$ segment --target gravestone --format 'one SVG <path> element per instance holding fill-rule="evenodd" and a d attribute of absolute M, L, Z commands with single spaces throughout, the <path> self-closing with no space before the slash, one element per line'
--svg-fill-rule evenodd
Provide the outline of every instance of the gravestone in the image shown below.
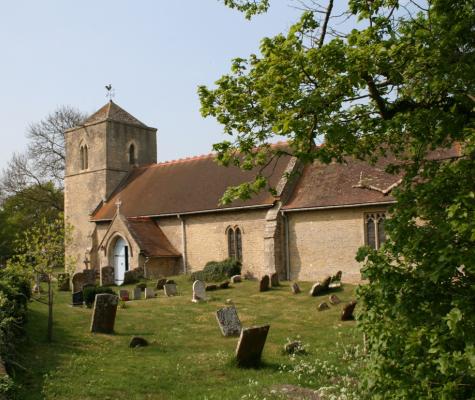
<path fill-rule="evenodd" d="M 196 280 L 193 284 L 193 291 L 192 302 L 197 302 L 206 300 L 206 287 L 205 283 L 199 280 Z"/>
<path fill-rule="evenodd" d="M 319 304 L 317 309 L 319 310 L 317 311 L 324 311 L 329 309 L 330 308 L 329 305 L 325 302 L 323 302 Z"/>
<path fill-rule="evenodd" d="M 69 291 L 70 289 L 70 274 L 68 273 L 60 273 L 59 275 L 58 273 L 57 280 L 58 290 L 61 291 Z"/>
<path fill-rule="evenodd" d="M 208 291 L 214 291 L 218 289 L 218 286 L 215 284 L 209 284 L 208 286 L 207 284 L 205 290 Z"/>
<path fill-rule="evenodd" d="M 339 296 L 334 295 L 330 295 L 329 297 L 329 301 L 332 305 L 336 305 L 340 303 L 342 301 L 337 297 Z"/>
<path fill-rule="evenodd" d="M 322 282 L 321 284 L 324 291 L 327 291 L 332 280 L 332 278 L 331 276 L 327 276 Z"/>
<path fill-rule="evenodd" d="M 241 275 L 235 275 L 230 278 L 231 282 L 231 283 L 235 284 L 233 283 L 238 283 L 242 282 L 242 278 Z"/>
<path fill-rule="evenodd" d="M 91 332 L 102 333 L 108 334 L 113 333 L 118 302 L 118 298 L 116 295 L 108 294 L 97 294 L 95 300 L 93 313 L 92 317 L 91 328 Z"/>
<path fill-rule="evenodd" d="M 163 290 L 164 285 L 167 283 L 167 279 L 163 278 L 159 279 L 158 278 L 156 285 L 156 289 L 159 290 Z"/>
<path fill-rule="evenodd" d="M 336 282 L 331 282 L 329 285 L 329 289 L 331 289 L 329 290 L 338 289 L 342 287 L 342 282 L 340 281 L 334 281 Z"/>
<path fill-rule="evenodd" d="M 332 282 L 338 282 L 342 280 L 342 272 L 341 270 L 337 272 L 331 279 Z"/>
<path fill-rule="evenodd" d="M 114 269 L 112 266 L 106 266 L 101 268 L 100 285 L 103 286 L 110 286 L 115 284 Z"/>
<path fill-rule="evenodd" d="M 260 362 L 262 353 L 270 326 L 266 324 L 265 326 L 246 328 L 247 329 L 242 329 L 236 350 L 236 359 L 238 366 L 243 367 L 257 366 Z"/>
<path fill-rule="evenodd" d="M 230 281 L 225 281 L 221 283 L 220 282 L 219 287 L 221 289 L 228 289 L 229 287 Z"/>
<path fill-rule="evenodd" d="M 133 337 L 129 343 L 129 347 L 132 348 L 140 347 L 144 347 L 148 346 L 148 341 L 145 339 L 141 337 L 136 336 L 134 337 Z"/>
<path fill-rule="evenodd" d="M 314 284 L 310 290 L 309 294 L 311 295 L 309 296 L 317 296 L 324 293 L 325 291 L 322 286 L 320 282 L 318 282 Z"/>
<path fill-rule="evenodd" d="M 134 300 L 139 300 L 141 299 L 141 295 L 142 291 L 140 287 L 136 287 L 135 289 L 134 287 Z"/>
<path fill-rule="evenodd" d="M 259 291 L 261 292 L 268 291 L 270 287 L 270 279 L 268 275 L 264 275 L 261 279 L 259 283 Z"/>
<path fill-rule="evenodd" d="M 72 291 L 75 292 L 82 291 L 85 281 L 84 274 L 81 272 L 76 272 L 72 277 Z"/>
<path fill-rule="evenodd" d="M 82 271 L 84 281 L 84 285 L 90 285 L 95 286 L 96 284 L 96 271 L 91 269 L 87 269 Z"/>
<path fill-rule="evenodd" d="M 176 284 L 176 282 L 175 281 L 171 279 L 167 279 L 165 283 L 168 284 Z"/>
<path fill-rule="evenodd" d="M 270 278 L 271 280 L 271 286 L 274 287 L 278 287 L 279 285 L 279 280 L 278 273 L 273 273 Z"/>
<path fill-rule="evenodd" d="M 167 297 L 173 296 L 177 295 L 177 288 L 176 284 L 172 283 L 166 283 L 164 286 L 164 292 Z"/>
<path fill-rule="evenodd" d="M 216 316 L 220 329 L 224 337 L 233 336 L 237 336 L 241 333 L 242 327 L 235 306 L 230 306 L 232 307 L 227 307 L 220 309 L 216 312 Z"/>
<path fill-rule="evenodd" d="M 353 313 L 357 303 L 355 300 L 352 300 L 351 302 L 346 305 L 343 309 L 341 316 L 341 321 L 350 321 L 355 319 Z"/>
<path fill-rule="evenodd" d="M 143 282 L 142 283 L 138 283 L 136 286 L 136 288 L 139 288 L 143 293 L 147 287 L 147 284 Z"/>
<path fill-rule="evenodd" d="M 137 272 L 134 270 L 129 270 L 124 273 L 124 279 L 122 284 L 124 285 L 128 284 L 137 283 L 139 279 L 138 280 Z"/>
<path fill-rule="evenodd" d="M 145 299 L 148 299 L 155 298 L 155 293 L 154 289 L 150 288 L 145 288 Z"/>
<path fill-rule="evenodd" d="M 120 300 L 124 301 L 128 301 L 130 300 L 129 295 L 129 291 L 124 289 L 120 289 L 122 290 L 119 290 L 119 296 Z"/>
<path fill-rule="evenodd" d="M 72 293 L 72 306 L 82 306 L 84 301 L 83 293 L 82 289 L 81 291 L 79 291 Z"/>
<path fill-rule="evenodd" d="M 294 282 L 291 287 L 292 292 L 293 294 L 297 294 L 301 293 L 301 290 L 298 284 Z"/>

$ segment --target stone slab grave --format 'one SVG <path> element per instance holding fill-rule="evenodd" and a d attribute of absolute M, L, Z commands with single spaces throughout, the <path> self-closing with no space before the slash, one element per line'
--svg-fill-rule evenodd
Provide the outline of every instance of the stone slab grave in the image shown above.
<path fill-rule="evenodd" d="M 350 321 L 355 319 L 353 313 L 357 303 L 355 300 L 352 300 L 351 302 L 346 305 L 345 306 L 342 311 L 341 317 L 341 321 Z"/>
<path fill-rule="evenodd" d="M 73 293 L 77 292 L 82 291 L 85 281 L 84 275 L 82 272 L 78 272 L 74 274 L 73 275 L 71 280 L 72 286 L 72 291 Z"/>
<path fill-rule="evenodd" d="M 234 336 L 238 336 L 241 332 L 242 328 L 241 323 L 238 316 L 236 308 L 232 306 L 220 309 L 216 312 L 216 316 L 220 329 L 224 337 Z"/>
<path fill-rule="evenodd" d="M 280 285 L 279 282 L 279 278 L 277 273 L 273 273 L 270 278 L 271 282 L 271 286 L 274 287 L 278 287 Z"/>
<path fill-rule="evenodd" d="M 261 292 L 268 291 L 270 288 L 270 279 L 268 275 L 264 275 L 260 280 L 259 285 L 259 291 Z"/>
<path fill-rule="evenodd" d="M 120 300 L 125 301 L 129 301 L 130 299 L 129 291 L 124 289 L 120 289 L 119 292 L 119 296 Z"/>
<path fill-rule="evenodd" d="M 239 367 L 251 367 L 259 365 L 266 340 L 270 326 L 269 324 L 264 326 L 247 328 L 241 330 L 240 338 L 239 339 L 236 350 L 236 360 Z"/>
<path fill-rule="evenodd" d="M 114 268 L 111 266 L 106 266 L 101 268 L 100 281 L 100 285 L 103 286 L 110 286 L 115 284 L 114 272 Z"/>
<path fill-rule="evenodd" d="M 91 332 L 98 333 L 104 333 L 109 334 L 113 333 L 118 302 L 118 298 L 116 295 L 108 294 L 97 294 L 95 300 L 94 307 L 91 324 Z"/>
<path fill-rule="evenodd" d="M 235 275 L 230 278 L 231 282 L 231 283 L 235 284 L 233 283 L 241 283 L 242 281 L 242 279 L 241 275 Z"/>
<path fill-rule="evenodd" d="M 145 288 L 145 299 L 150 299 L 155 298 L 155 293 L 154 289 L 150 288 Z"/>
<path fill-rule="evenodd" d="M 325 293 L 329 290 L 329 286 L 331 281 L 331 276 L 327 276 L 321 283 L 319 282 L 315 283 L 312 287 L 309 293 L 312 296 L 317 296 Z"/>
<path fill-rule="evenodd" d="M 298 284 L 294 282 L 291 286 L 291 289 L 293 294 L 297 294 L 301 293 L 301 290 Z"/>
<path fill-rule="evenodd" d="M 163 278 L 159 279 L 158 278 L 156 285 L 156 290 L 163 290 L 164 286 L 167 282 L 167 279 Z"/>
<path fill-rule="evenodd" d="M 207 299 L 206 294 L 206 287 L 205 283 L 199 280 L 196 280 L 193 284 L 193 289 L 192 302 L 196 303 L 200 301 L 204 301 Z"/>
<path fill-rule="evenodd" d="M 72 293 L 72 306 L 82 306 L 84 301 L 83 293 L 82 289 L 81 291 L 79 291 Z"/>
<path fill-rule="evenodd" d="M 96 270 L 86 269 L 82 271 L 82 272 L 84 279 L 84 285 L 90 285 L 95 286 L 96 284 Z"/>
<path fill-rule="evenodd" d="M 178 295 L 177 291 L 177 287 L 175 283 L 168 283 L 164 285 L 164 292 L 167 297 L 174 296 Z"/>
<path fill-rule="evenodd" d="M 133 296 L 134 296 L 133 299 L 135 300 L 139 300 L 141 299 L 141 295 L 142 291 L 140 287 L 136 287 L 135 289 L 134 287 Z"/>

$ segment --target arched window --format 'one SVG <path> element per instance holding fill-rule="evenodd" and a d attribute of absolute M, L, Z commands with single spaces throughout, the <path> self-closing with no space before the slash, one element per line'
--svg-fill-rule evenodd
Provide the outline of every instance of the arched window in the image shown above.
<path fill-rule="evenodd" d="M 82 145 L 80 149 L 81 171 L 82 170 L 84 170 L 88 168 L 88 149 L 87 145 Z"/>
<path fill-rule="evenodd" d="M 135 152 L 135 148 L 134 144 L 131 144 L 129 148 L 129 164 L 131 165 L 135 165 L 136 161 Z"/>
<path fill-rule="evenodd" d="M 227 230 L 228 252 L 228 257 L 236 259 L 242 262 L 242 233 L 239 227 L 234 228 L 229 227 Z"/>
<path fill-rule="evenodd" d="M 365 221 L 365 236 L 366 245 L 374 249 L 379 249 L 386 239 L 385 231 L 384 227 L 385 215 L 384 213 L 379 212 L 375 213 L 366 214 Z"/>

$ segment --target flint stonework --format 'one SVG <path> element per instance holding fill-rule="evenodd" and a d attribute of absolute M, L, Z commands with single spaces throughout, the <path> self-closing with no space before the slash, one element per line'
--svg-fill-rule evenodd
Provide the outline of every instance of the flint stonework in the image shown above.
<path fill-rule="evenodd" d="M 235 306 L 230 306 L 232 307 L 227 307 L 220 309 L 216 312 L 216 316 L 220 329 L 224 337 L 234 336 L 238 336 L 241 332 L 242 328 Z"/>
<path fill-rule="evenodd" d="M 242 330 L 236 350 L 236 359 L 238 366 L 244 367 L 255 366 L 259 365 L 269 329 L 269 324 L 264 326 L 247 328 Z"/>
<path fill-rule="evenodd" d="M 91 328 L 91 332 L 98 333 L 104 333 L 109 334 L 113 333 L 118 302 L 118 298 L 116 295 L 108 294 L 97 294 L 95 300 L 93 313 L 92 317 Z"/>

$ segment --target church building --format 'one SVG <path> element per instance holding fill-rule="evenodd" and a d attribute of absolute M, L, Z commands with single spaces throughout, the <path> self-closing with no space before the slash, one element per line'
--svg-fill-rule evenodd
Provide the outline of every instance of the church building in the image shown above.
<path fill-rule="evenodd" d="M 111 101 L 78 126 L 66 131 L 65 218 L 73 227 L 73 240 L 66 250 L 66 255 L 74 259 L 77 272 L 85 267 L 99 271 L 106 266 L 113 266 L 116 284 L 122 282 L 126 271 L 141 268 L 146 277 L 151 278 L 201 270 L 208 261 L 218 261 L 232 256 L 242 261 L 243 275 L 256 277 L 277 272 L 281 280 L 315 281 L 342 270 L 345 282 L 361 281 L 360 266 L 355 260 L 356 249 L 365 244 L 377 248 L 385 241 L 384 222 L 388 207 L 395 199 L 381 191 L 367 189 L 358 184 L 363 178 L 375 187 L 385 189 L 395 183 L 397 177 L 385 173 L 381 165 L 372 167 L 363 162 L 349 159 L 344 163 L 301 165 L 294 157 L 284 156 L 272 162 L 264 171 L 276 193 L 264 191 L 248 200 L 240 200 L 228 205 L 220 205 L 219 200 L 227 188 L 253 179 L 255 172 L 217 165 L 212 154 L 157 163 L 157 130 L 144 124 Z M 297 172 L 288 179 L 288 172 Z"/>

